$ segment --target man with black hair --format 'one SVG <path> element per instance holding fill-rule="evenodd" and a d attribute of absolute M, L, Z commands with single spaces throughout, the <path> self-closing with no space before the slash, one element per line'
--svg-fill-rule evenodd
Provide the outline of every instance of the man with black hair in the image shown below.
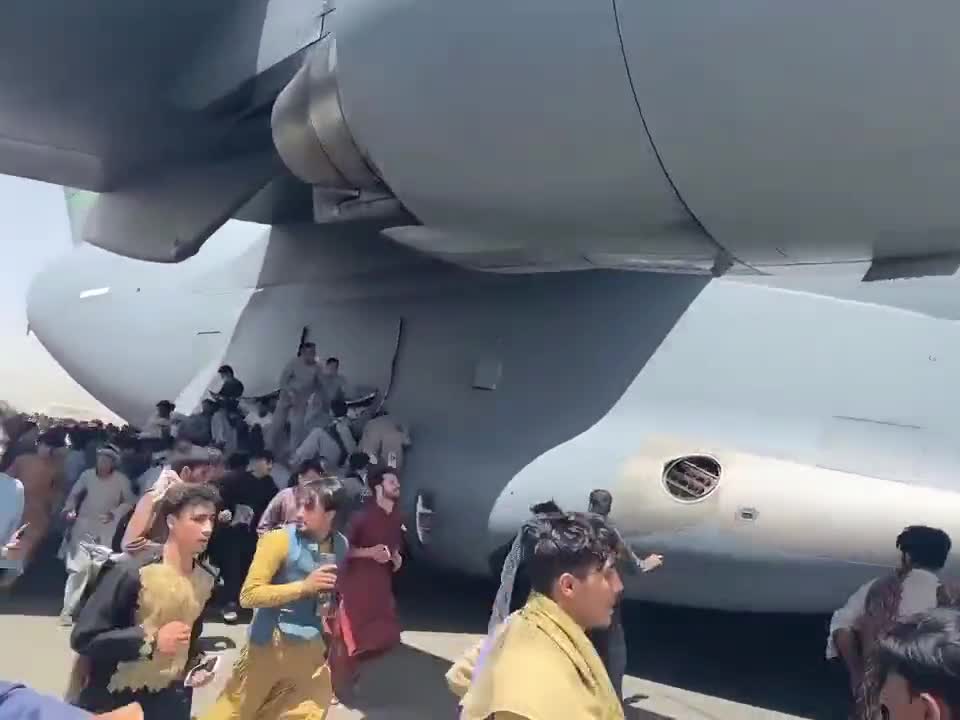
<path fill-rule="evenodd" d="M 884 720 L 960 720 L 960 611 L 953 609 L 937 609 L 912 616 L 897 624 L 879 640 L 877 647 L 877 661 L 880 686 L 880 717 Z"/>
<path fill-rule="evenodd" d="M 236 378 L 233 368 L 229 365 L 224 364 L 218 370 L 218 374 L 221 379 L 222 383 L 220 390 L 216 394 L 217 398 L 223 402 L 229 409 L 235 409 L 244 392 L 244 386 L 242 382 Z"/>
<path fill-rule="evenodd" d="M 526 559 L 533 591 L 524 606 L 501 625 L 479 657 L 467 684 L 454 689 L 463 693 L 461 720 L 538 720 L 542 718 L 593 718 L 597 720 L 623 720 L 623 709 L 601 660 L 585 632 L 608 626 L 623 588 L 616 566 L 620 550 L 618 537 L 602 518 L 581 513 L 541 515 L 529 523 L 529 547 Z"/>
<path fill-rule="evenodd" d="M 71 636 L 71 647 L 87 663 L 86 682 L 79 692 L 78 705 L 93 712 L 106 712 L 137 701 L 143 709 L 145 720 L 189 720 L 192 689 L 213 680 L 209 673 L 194 674 L 189 688 L 184 683 L 186 673 L 199 659 L 198 643 L 202 627 L 201 614 L 214 586 L 213 573 L 196 560 L 208 545 L 216 520 L 219 497 L 216 489 L 206 484 L 182 483 L 170 488 L 162 500 L 159 516 L 168 531 L 164 545 L 106 563 L 84 600 Z"/>
<path fill-rule="evenodd" d="M 347 416 L 348 412 L 346 402 L 340 397 L 331 402 L 332 421 L 312 430 L 296 450 L 293 456 L 293 465 L 312 459 L 324 458 L 330 471 L 334 473 L 342 472 L 350 455 L 357 450 L 356 441 L 351 432 Z"/>
<path fill-rule="evenodd" d="M 231 524 L 220 527 L 216 530 L 211 548 L 211 556 L 220 569 L 223 582 L 221 597 L 224 603 L 222 614 L 225 622 L 232 623 L 238 621 L 237 608 L 240 591 L 256 549 L 258 539 L 257 528 L 264 513 L 278 490 L 271 475 L 274 455 L 265 449 L 251 454 L 249 470 L 245 465 L 240 471 L 227 474 L 222 485 L 223 508 L 231 512 Z"/>
<path fill-rule="evenodd" d="M 308 461 L 300 465 L 296 473 L 292 476 L 288 487 L 283 489 L 276 493 L 261 516 L 257 528 L 258 535 L 262 536 L 269 531 L 278 529 L 288 524 L 296 522 L 297 511 L 296 489 L 308 483 L 317 481 L 328 476 L 322 463 L 315 461 Z"/>
<path fill-rule="evenodd" d="M 334 519 L 342 501 L 342 486 L 335 477 L 305 482 L 296 489 L 298 514 L 296 522 L 265 534 L 260 540 L 240 596 L 241 605 L 256 609 L 247 643 L 235 665 L 232 676 L 214 706 L 203 715 L 201 720 L 274 720 L 280 718 L 320 720 L 326 716 L 333 694 L 331 677 L 323 634 L 325 619 L 334 606 L 333 593 L 337 583 L 338 567 L 346 558 L 348 547 L 347 540 L 333 529 Z"/>
<path fill-rule="evenodd" d="M 341 623 L 344 643 L 350 659 L 355 662 L 368 660 L 388 652 L 400 643 L 400 628 L 392 584 L 392 575 L 402 567 L 403 522 L 399 506 L 401 484 L 397 471 L 391 468 L 378 467 L 368 473 L 367 483 L 374 495 L 353 518 L 347 534 L 350 545 L 349 560 L 339 586 L 342 594 Z"/>
<path fill-rule="evenodd" d="M 874 720 L 877 716 L 880 685 L 876 662 L 875 649 L 879 638 L 888 632 L 897 621 L 914 614 L 952 603 L 951 591 L 942 584 L 938 574 L 944 566 L 951 548 L 951 539 L 943 530 L 925 526 L 909 526 L 897 537 L 896 546 L 900 553 L 900 565 L 894 572 L 864 584 L 832 617 L 827 648 L 827 659 L 840 658 L 845 666 L 856 707 L 854 716 L 862 720 Z"/>

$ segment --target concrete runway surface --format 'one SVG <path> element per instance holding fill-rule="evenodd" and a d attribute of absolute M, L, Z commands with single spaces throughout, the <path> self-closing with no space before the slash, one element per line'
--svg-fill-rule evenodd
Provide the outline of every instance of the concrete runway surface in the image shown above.
<path fill-rule="evenodd" d="M 822 657 L 827 618 L 735 615 L 629 603 L 625 610 L 630 663 L 624 691 L 633 698 L 627 709 L 627 720 L 697 719 L 718 720 L 772 720 L 776 718 L 844 718 L 842 681 L 839 685 Z M 484 629 L 495 586 L 420 568 L 406 568 L 397 584 L 404 631 L 402 648 L 364 669 L 357 699 L 348 707 L 338 707 L 329 714 L 331 720 L 366 718 L 373 720 L 451 720 L 457 717 L 456 705 L 442 679 L 452 660 L 480 636 Z M 69 630 L 57 626 L 64 576 L 61 565 L 50 559 L 27 574 L 13 591 L 0 596 L 0 678 L 22 682 L 49 694 L 62 694 L 72 658 L 68 645 Z M 217 682 L 196 694 L 193 712 L 201 712 L 221 688 L 245 635 L 246 625 L 228 626 L 211 617 L 203 633 L 208 650 L 225 654 Z"/>

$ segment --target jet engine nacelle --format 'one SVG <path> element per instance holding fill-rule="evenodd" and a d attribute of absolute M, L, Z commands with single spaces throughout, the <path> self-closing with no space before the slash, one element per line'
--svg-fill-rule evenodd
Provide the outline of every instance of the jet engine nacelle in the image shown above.
<path fill-rule="evenodd" d="M 960 145 L 954 141 L 960 101 L 940 89 L 950 85 L 960 54 L 951 32 L 960 20 L 960 7 L 941 2 L 922 10 L 888 0 L 862 7 L 857 3 L 668 2 L 558 3 L 548 0 L 475 3 L 468 0 L 353 0 L 339 4 L 330 20 L 336 44 L 335 93 L 323 102 L 342 115 L 343 126 L 317 128 L 320 148 L 283 153 L 293 168 L 322 151 L 352 189 L 382 180 L 424 226 L 393 233 L 395 239 L 469 265 L 498 270 L 605 266 L 752 272 L 793 264 L 867 261 L 949 254 L 960 248 L 960 208 L 952 194 L 960 179 Z M 902 38 L 923 38 L 915 47 L 903 45 Z M 315 74 L 317 61 L 293 82 Z M 316 106 L 310 103 L 309 119 L 316 126 Z"/>

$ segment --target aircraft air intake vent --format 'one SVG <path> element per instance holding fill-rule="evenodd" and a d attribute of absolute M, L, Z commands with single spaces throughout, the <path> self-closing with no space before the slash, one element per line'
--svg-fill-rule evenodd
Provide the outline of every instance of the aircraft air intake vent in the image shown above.
<path fill-rule="evenodd" d="M 704 499 L 718 487 L 721 475 L 721 466 L 714 458 L 703 455 L 684 456 L 671 461 L 664 466 L 663 479 L 664 486 L 671 496 L 680 502 L 694 502 Z"/>

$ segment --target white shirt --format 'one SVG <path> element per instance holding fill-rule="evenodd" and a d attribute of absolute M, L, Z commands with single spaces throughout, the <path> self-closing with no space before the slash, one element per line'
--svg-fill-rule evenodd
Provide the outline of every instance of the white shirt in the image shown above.
<path fill-rule="evenodd" d="M 937 592 L 941 583 L 939 577 L 933 572 L 922 569 L 913 569 L 906 577 L 903 582 L 901 598 L 897 618 L 902 619 L 914 614 L 927 611 L 937 607 L 938 603 Z M 840 656 L 832 638 L 837 630 L 854 628 L 865 612 L 866 602 L 870 589 L 877 579 L 870 581 L 857 590 L 840 609 L 832 615 L 826 651 L 827 660 Z"/>

